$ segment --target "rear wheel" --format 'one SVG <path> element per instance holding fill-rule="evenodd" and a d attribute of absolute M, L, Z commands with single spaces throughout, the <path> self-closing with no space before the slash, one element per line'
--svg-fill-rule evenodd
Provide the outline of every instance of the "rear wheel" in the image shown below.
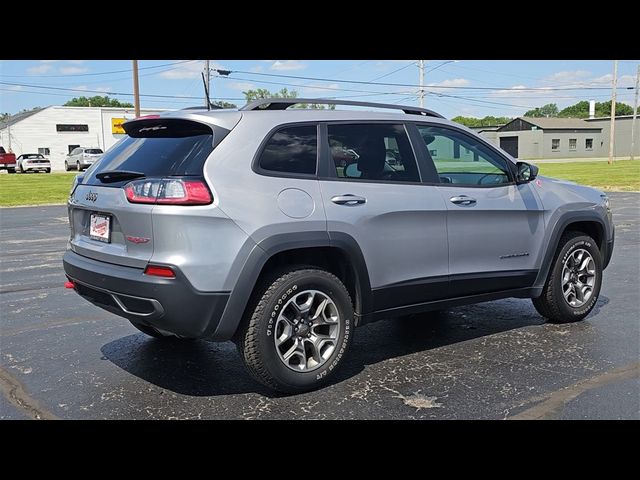
<path fill-rule="evenodd" d="M 174 335 L 169 333 L 165 333 L 151 326 L 140 324 L 130 321 L 130 322 L 135 328 L 149 336 L 158 339 L 166 341 L 192 341 L 196 339 L 182 337 Z"/>
<path fill-rule="evenodd" d="M 64 165 L 65 171 L 70 171 L 70 168 L 68 163 L 65 159 Z"/>
<path fill-rule="evenodd" d="M 46 173 L 51 173 L 51 168 L 48 168 L 46 169 L 45 170 Z"/>
<path fill-rule="evenodd" d="M 600 291 L 602 279 L 602 261 L 600 251 L 596 243 L 591 237 L 580 232 L 567 232 L 562 236 L 546 283 L 541 296 L 533 300 L 533 304 L 539 313 L 553 323 L 566 323 L 580 321 L 588 315 L 596 304 Z"/>
<path fill-rule="evenodd" d="M 348 291 L 339 279 L 331 273 L 311 267 L 298 266 L 273 277 L 262 285 L 238 332 L 236 342 L 244 363 L 251 376 L 263 384 L 277 391 L 291 393 L 313 390 L 326 384 L 343 360 L 353 337 L 353 307 Z"/>
<path fill-rule="evenodd" d="M 79 161 L 77 161 L 76 164 L 76 168 L 79 173 L 81 170 L 81 166 Z"/>
<path fill-rule="evenodd" d="M 26 172 L 22 164 L 21 164 L 19 168 L 20 172 L 24 174 L 25 172 L 26 174 Z"/>

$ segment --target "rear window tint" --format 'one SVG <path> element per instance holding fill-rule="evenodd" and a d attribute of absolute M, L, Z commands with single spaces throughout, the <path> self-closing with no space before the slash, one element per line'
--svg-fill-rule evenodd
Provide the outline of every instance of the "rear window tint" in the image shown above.
<path fill-rule="evenodd" d="M 315 175 L 317 160 L 317 127 L 313 124 L 304 126 L 286 127 L 279 130 L 272 135 L 265 146 L 260 156 L 259 163 L 260 168 L 267 171 L 295 174 Z"/>
<path fill-rule="evenodd" d="M 182 121 L 166 121 L 145 126 L 129 131 L 129 135 L 105 152 L 100 158 L 83 183 L 88 184 L 105 185 L 94 176 L 102 171 L 119 170 L 124 170 L 144 173 L 147 177 L 184 176 L 202 175 L 204 163 L 213 150 L 213 130 L 199 123 L 197 128 L 184 129 L 184 124 L 194 124 L 194 122 Z M 119 186 L 119 183 L 112 183 L 107 186 Z"/>

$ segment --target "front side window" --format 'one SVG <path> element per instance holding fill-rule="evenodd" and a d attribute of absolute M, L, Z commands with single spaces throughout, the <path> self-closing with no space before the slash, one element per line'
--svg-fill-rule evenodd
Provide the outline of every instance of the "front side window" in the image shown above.
<path fill-rule="evenodd" d="M 559 150 L 560 146 L 560 139 L 552 139 L 552 150 Z"/>
<path fill-rule="evenodd" d="M 420 178 L 416 160 L 404 126 L 400 124 L 396 125 L 378 124 L 329 124 L 328 129 L 328 139 L 330 152 L 335 174 L 339 178 L 346 178 L 362 180 L 378 181 L 419 182 Z"/>
<path fill-rule="evenodd" d="M 569 150 L 576 150 L 577 146 L 577 139 L 569 139 Z"/>
<path fill-rule="evenodd" d="M 273 134 L 264 147 L 259 159 L 260 168 L 267 171 L 292 174 L 315 175 L 317 162 L 317 125 L 304 125 L 287 127 L 280 129 Z"/>
<path fill-rule="evenodd" d="M 481 186 L 506 184 L 512 182 L 506 160 L 491 150 L 481 142 L 472 137 L 456 130 L 437 126 L 418 126 L 418 130 L 433 161 L 441 183 L 469 186 Z"/>

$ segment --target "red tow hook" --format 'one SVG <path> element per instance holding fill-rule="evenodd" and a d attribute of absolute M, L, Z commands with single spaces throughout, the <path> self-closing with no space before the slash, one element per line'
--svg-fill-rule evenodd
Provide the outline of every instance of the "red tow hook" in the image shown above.
<path fill-rule="evenodd" d="M 73 281 L 65 281 L 64 286 L 67 289 L 74 289 L 75 287 L 75 285 Z"/>

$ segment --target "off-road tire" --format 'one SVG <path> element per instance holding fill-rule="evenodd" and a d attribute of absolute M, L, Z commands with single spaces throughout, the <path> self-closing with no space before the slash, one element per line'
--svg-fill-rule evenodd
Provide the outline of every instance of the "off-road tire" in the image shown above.
<path fill-rule="evenodd" d="M 540 297 L 531 300 L 537 311 L 551 323 L 568 323 L 580 321 L 589 315 L 597 302 L 601 287 L 602 279 L 602 259 L 600 251 L 594 239 L 581 232 L 570 231 L 563 234 L 561 238 L 546 282 Z M 564 264 L 569 255 L 578 248 L 586 250 L 593 258 L 595 265 L 596 278 L 591 298 L 585 304 L 575 308 L 568 304 L 562 294 L 562 273 Z"/>
<path fill-rule="evenodd" d="M 270 388 L 283 393 L 295 393 L 313 390 L 326 385 L 343 359 L 352 340 L 354 324 L 353 305 L 349 293 L 344 285 L 335 275 L 311 266 L 300 265 L 291 267 L 284 271 L 276 272 L 259 285 L 253 295 L 242 322 L 234 339 L 241 357 L 250 375 L 259 382 Z M 278 308 L 297 292 L 302 292 L 310 289 L 317 290 L 328 296 L 334 302 L 341 320 L 340 327 L 334 351 L 328 359 L 318 369 L 305 372 L 297 372 L 289 368 L 279 357 L 273 338 Z"/>

